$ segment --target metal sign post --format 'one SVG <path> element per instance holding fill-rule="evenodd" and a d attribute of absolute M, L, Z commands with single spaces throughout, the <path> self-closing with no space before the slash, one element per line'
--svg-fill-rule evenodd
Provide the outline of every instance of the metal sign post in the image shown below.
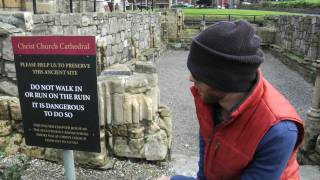
<path fill-rule="evenodd" d="M 64 165 L 65 175 L 67 179 L 68 180 L 75 180 L 76 178 L 75 173 L 74 158 L 73 154 L 73 150 L 63 150 L 63 157 Z"/>

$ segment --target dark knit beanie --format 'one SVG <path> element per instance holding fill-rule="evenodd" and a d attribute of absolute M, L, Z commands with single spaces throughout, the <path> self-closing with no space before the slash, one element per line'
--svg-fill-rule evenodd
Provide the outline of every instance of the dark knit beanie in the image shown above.
<path fill-rule="evenodd" d="M 219 89 L 226 92 L 244 92 L 249 90 L 256 78 L 258 68 L 263 61 L 263 53 L 260 49 L 260 44 L 261 40 L 255 33 L 255 31 L 251 25 L 246 21 L 239 20 L 241 21 L 229 22 L 223 21 L 210 26 L 193 39 L 189 53 L 187 65 L 191 73 L 196 80 L 204 82 L 208 85 Z"/>

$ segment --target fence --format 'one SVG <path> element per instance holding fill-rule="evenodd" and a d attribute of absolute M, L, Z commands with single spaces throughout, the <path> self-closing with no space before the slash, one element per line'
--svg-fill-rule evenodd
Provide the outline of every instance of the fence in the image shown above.
<path fill-rule="evenodd" d="M 185 15 L 184 24 L 188 26 L 200 25 L 201 24 L 205 23 L 206 25 L 210 25 L 215 23 L 216 22 L 221 21 L 225 21 L 240 20 L 241 19 L 249 21 L 251 23 L 255 24 L 262 25 L 263 21 L 263 15 L 251 15 L 231 14 L 204 14 L 190 13 L 186 13 Z"/>

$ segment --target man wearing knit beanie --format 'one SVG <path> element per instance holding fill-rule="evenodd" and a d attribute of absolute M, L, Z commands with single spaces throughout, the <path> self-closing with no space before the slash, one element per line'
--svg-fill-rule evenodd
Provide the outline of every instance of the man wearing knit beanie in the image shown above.
<path fill-rule="evenodd" d="M 264 78 L 259 66 L 264 60 L 263 53 L 260 48 L 261 39 L 257 36 L 253 27 L 246 21 L 225 22 L 223 21 L 210 26 L 193 39 L 187 63 L 190 74 L 190 80 L 195 83 L 191 90 L 194 97 L 197 115 L 200 126 L 199 169 L 196 179 L 219 180 L 239 179 L 246 180 L 300 179 L 299 166 L 296 160 L 297 152 L 303 138 L 304 130 L 303 122 L 287 99 L 282 95 Z M 170 177 L 162 176 L 159 180 L 169 179 L 174 180 L 193 179 L 195 178 L 177 175 Z"/>

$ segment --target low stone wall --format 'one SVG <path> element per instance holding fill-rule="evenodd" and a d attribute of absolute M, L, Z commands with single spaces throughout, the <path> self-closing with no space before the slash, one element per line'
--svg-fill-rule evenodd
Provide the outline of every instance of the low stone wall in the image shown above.
<path fill-rule="evenodd" d="M 166 11 L 162 13 L 161 17 L 163 33 L 162 38 L 167 42 L 174 42 L 178 41 L 181 37 L 182 33 L 183 33 L 184 19 L 183 11 L 180 9 L 171 9 L 170 11 Z"/>
<path fill-rule="evenodd" d="M 314 64 L 317 59 L 320 59 L 320 17 L 316 16 L 267 16 L 264 23 L 267 28 L 261 28 L 257 33 L 262 36 L 265 42 L 264 43 L 273 53 L 279 57 L 282 61 L 293 69 L 299 72 L 308 82 L 313 83 L 315 79 L 315 68 Z"/>
<path fill-rule="evenodd" d="M 260 29 L 260 34 L 264 40 L 265 44 L 274 54 L 278 56 L 281 61 L 293 69 L 297 71 L 308 81 L 313 84 L 315 82 L 316 74 L 316 68 L 317 64 L 316 61 L 320 59 L 320 17 L 316 16 L 280 16 L 278 17 L 266 17 L 266 23 L 269 28 Z M 307 164 L 320 165 L 320 149 L 319 114 L 319 109 L 313 107 L 307 113 L 306 125 L 304 143 L 299 155 L 299 162 L 302 164 Z M 318 96 L 315 92 L 314 96 Z M 315 98 L 319 97 L 312 97 Z"/>
<path fill-rule="evenodd" d="M 155 66 L 152 62 L 142 61 L 138 61 L 134 63 L 115 65 L 106 70 L 104 70 L 98 78 L 98 95 L 100 126 L 100 133 L 101 153 L 95 153 L 75 151 L 75 159 L 76 163 L 87 166 L 103 168 L 108 166 L 110 156 L 136 158 L 140 158 L 153 161 L 166 159 L 169 155 L 171 150 L 172 130 L 172 122 L 171 113 L 168 108 L 160 104 L 160 92 L 158 86 L 158 79 Z M 24 153 L 33 157 L 55 161 L 62 161 L 62 150 L 27 146 L 24 139 L 19 99 L 15 97 L 4 96 L 0 96 L 0 149 L 7 154 L 14 154 L 18 152 Z"/>
<path fill-rule="evenodd" d="M 104 168 L 107 164 L 110 156 L 140 158 L 153 161 L 166 159 L 170 155 L 172 134 L 171 114 L 168 108 L 160 104 L 160 94 L 158 86 L 158 79 L 154 63 L 156 59 L 164 49 L 161 39 L 174 38 L 178 36 L 178 31 L 167 30 L 167 20 L 171 19 L 169 25 L 174 26 L 177 21 L 178 17 L 160 19 L 161 13 L 131 13 L 125 14 L 121 13 L 115 14 L 96 13 L 52 14 L 33 15 L 27 12 L 13 13 L 0 12 L 0 19 L 0 148 L 9 154 L 20 152 L 39 158 L 55 161 L 62 161 L 62 150 L 26 146 L 24 141 L 19 100 L 12 96 L 17 96 L 16 78 L 11 41 L 12 36 L 29 35 L 92 35 L 96 36 L 97 51 L 98 95 L 100 126 L 100 135 L 102 151 L 98 153 L 92 153 L 76 151 L 75 155 L 76 163 L 94 167 Z M 174 11 L 173 15 L 178 15 Z"/>
<path fill-rule="evenodd" d="M 149 58 L 153 58 L 158 55 L 163 50 L 163 46 L 161 42 L 161 32 L 160 13 L 131 13 L 127 14 L 121 13 L 115 14 L 109 13 L 86 13 L 64 14 L 53 14 L 33 15 L 27 12 L 0 14 L 0 70 L 1 74 L 0 81 L 0 93 L 13 96 L 17 96 L 17 90 L 15 84 L 16 79 L 15 75 L 14 60 L 11 44 L 11 36 L 28 35 L 92 35 L 96 36 L 97 48 L 97 61 L 98 73 L 114 64 L 127 62 L 140 57 L 145 50 Z"/>

